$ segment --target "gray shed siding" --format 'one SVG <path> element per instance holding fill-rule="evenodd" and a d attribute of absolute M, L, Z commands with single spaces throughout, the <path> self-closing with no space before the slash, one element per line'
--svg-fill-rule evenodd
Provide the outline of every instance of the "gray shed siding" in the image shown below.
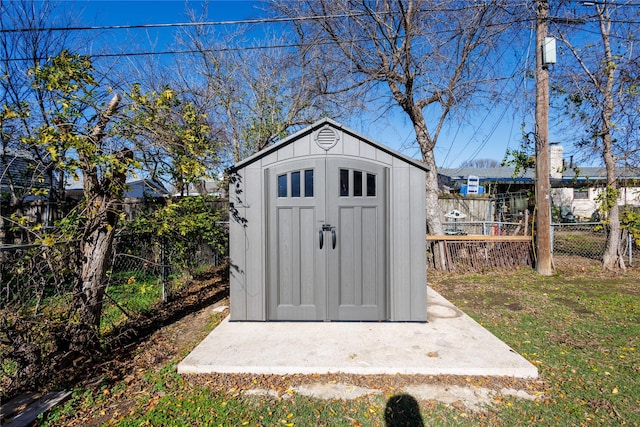
<path fill-rule="evenodd" d="M 426 253 L 425 230 L 425 186 L 426 176 L 424 167 L 414 160 L 406 158 L 326 118 L 275 145 L 237 164 L 234 171 L 240 182 L 230 187 L 229 198 L 242 222 L 231 217 L 230 228 L 230 279 L 231 321 L 264 321 L 268 319 L 267 246 L 267 169 L 297 159 L 349 158 L 369 161 L 387 168 L 385 187 L 388 206 L 387 219 L 387 265 L 388 285 L 386 302 L 389 321 L 426 321 Z M 337 130 L 340 138 L 336 146 L 326 151 L 315 142 L 314 138 L 317 131 L 327 125 Z"/>
<path fill-rule="evenodd" d="M 426 181 L 425 174 L 420 170 L 405 164 L 397 164 L 401 161 L 397 160 L 392 170 L 391 197 L 391 254 L 390 258 L 391 270 L 391 320 L 398 321 L 426 321 L 427 280 L 426 273 L 426 247 L 425 243 L 426 227 L 426 202 L 425 189 Z"/>

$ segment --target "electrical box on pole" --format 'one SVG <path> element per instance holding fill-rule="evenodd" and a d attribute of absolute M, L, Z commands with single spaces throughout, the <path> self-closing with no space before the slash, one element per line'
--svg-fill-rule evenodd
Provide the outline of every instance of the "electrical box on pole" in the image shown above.
<path fill-rule="evenodd" d="M 556 64 L 556 42 L 555 38 L 551 37 L 545 37 L 543 46 L 542 53 L 543 66 L 547 66 L 550 64 Z"/>

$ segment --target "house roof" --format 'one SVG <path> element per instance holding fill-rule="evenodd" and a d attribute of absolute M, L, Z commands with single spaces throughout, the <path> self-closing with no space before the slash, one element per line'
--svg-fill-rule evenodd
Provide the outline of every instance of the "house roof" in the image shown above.
<path fill-rule="evenodd" d="M 311 133 L 326 125 L 328 125 L 336 129 L 344 132 L 390 155 L 414 166 L 425 171 L 429 170 L 425 164 L 418 160 L 406 156 L 355 131 L 329 118 L 324 118 L 303 129 L 272 145 L 235 164 L 230 171 L 235 171 L 252 163 L 264 157 L 269 154 L 278 150 Z"/>
<path fill-rule="evenodd" d="M 22 189 L 29 189 L 34 187 L 45 188 L 49 186 L 50 182 L 42 164 L 36 161 L 31 153 L 25 150 L 4 149 L 0 146 L 0 188 L 8 188 L 10 187 Z"/>
<path fill-rule="evenodd" d="M 31 160 L 33 161 L 34 159 L 33 155 L 27 150 L 19 149 L 15 149 L 7 147 L 7 148 L 0 147 L 0 156 L 14 157 L 18 157 L 26 159 Z"/>
<path fill-rule="evenodd" d="M 535 179 L 535 169 L 527 169 L 521 172 L 518 176 L 514 176 L 515 168 L 509 167 L 495 167 L 493 168 L 444 168 L 439 170 L 439 174 L 447 177 L 452 181 L 466 182 L 469 175 L 474 175 L 479 177 L 481 183 L 485 182 L 506 183 L 533 183 Z M 551 181 L 556 183 L 569 182 L 573 184 L 586 184 L 606 180 L 606 169 L 603 167 L 579 167 L 577 168 L 567 168 L 563 171 L 562 178 L 552 178 Z M 640 168 L 624 168 L 617 171 L 618 179 L 640 179 Z"/>
<path fill-rule="evenodd" d="M 602 167 L 579 167 L 577 168 L 567 168 L 563 173 L 563 179 L 572 179 L 576 178 L 578 179 L 601 180 L 606 178 L 606 168 Z M 640 168 L 626 167 L 628 168 L 621 168 L 616 170 L 617 179 L 636 179 L 640 178 Z"/>
<path fill-rule="evenodd" d="M 535 177 L 535 171 L 532 169 L 527 169 L 521 172 L 518 176 L 514 177 L 515 168 L 509 167 L 494 167 L 490 168 L 443 168 L 439 170 L 439 174 L 447 177 L 454 181 L 466 181 L 471 174 L 479 177 L 481 182 L 496 182 L 513 183 L 518 182 L 520 183 L 533 182 Z"/>

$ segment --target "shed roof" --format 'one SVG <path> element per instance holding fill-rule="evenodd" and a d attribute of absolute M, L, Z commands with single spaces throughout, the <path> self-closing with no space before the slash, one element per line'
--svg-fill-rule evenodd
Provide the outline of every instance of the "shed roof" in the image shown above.
<path fill-rule="evenodd" d="M 428 167 L 422 162 L 404 155 L 355 131 L 329 118 L 324 118 L 276 143 L 262 150 L 235 164 L 231 169 L 233 171 L 240 169 L 268 155 L 321 128 L 326 125 L 328 125 L 334 128 L 361 140 L 369 145 L 405 162 L 425 171 L 429 171 Z"/>

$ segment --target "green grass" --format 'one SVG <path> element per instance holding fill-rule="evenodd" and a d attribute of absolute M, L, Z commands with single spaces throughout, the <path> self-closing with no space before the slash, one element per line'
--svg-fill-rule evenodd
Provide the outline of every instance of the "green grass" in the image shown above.
<path fill-rule="evenodd" d="M 290 392 L 279 398 L 260 396 L 247 396 L 234 391 L 213 390 L 205 387 L 195 387 L 175 372 L 175 364 L 171 364 L 166 369 L 145 375 L 148 388 L 134 398 L 129 412 L 104 421 L 103 425 L 118 426 L 270 426 L 283 426 L 287 427 L 316 425 L 321 426 L 380 426 L 384 423 L 386 396 L 375 396 L 354 400 L 317 400 Z M 125 394 L 104 387 L 94 393 L 89 393 L 85 390 L 76 390 L 71 401 L 61 408 L 57 409 L 40 423 L 44 426 L 58 426 L 73 419 L 75 408 L 93 408 L 95 418 L 86 418 L 84 422 L 95 422 L 101 411 L 95 409 L 109 407 L 108 395 L 124 400 Z M 429 425 L 467 425 L 469 415 L 464 412 L 449 409 L 442 405 L 428 404 Z"/>
<path fill-rule="evenodd" d="M 640 357 L 639 353 L 640 339 L 640 276 L 637 272 L 615 278 L 607 277 L 596 271 L 589 271 L 578 276 L 565 275 L 543 278 L 524 270 L 504 276 L 496 274 L 445 279 L 437 285 L 443 294 L 522 355 L 537 366 L 546 389 L 546 398 L 540 402 L 514 402 L 513 406 L 500 410 L 495 416 L 505 425 L 519 425 L 528 421 L 554 425 L 640 425 Z"/>
<path fill-rule="evenodd" d="M 544 395 L 534 402 L 506 397 L 487 410 L 478 414 L 458 407 L 450 407 L 434 402 L 419 402 L 424 425 L 492 425 L 513 426 L 534 424 L 547 426 L 612 425 L 640 425 L 640 272 L 636 271 L 614 277 L 597 270 L 563 272 L 551 277 L 541 277 L 526 269 L 504 273 L 488 273 L 481 275 L 430 275 L 430 285 L 538 367 Z M 350 401 L 335 400 L 321 401 L 290 393 L 280 398 L 250 397 L 228 388 L 217 388 L 191 382 L 175 373 L 176 359 L 158 371 L 149 371 L 140 376 L 139 392 L 130 394 L 121 381 L 93 391 L 77 390 L 69 403 L 53 412 L 41 425 L 60 425 L 77 411 L 91 412 L 94 418 L 116 401 L 127 399 L 126 410 L 110 414 L 102 421 L 106 425 L 129 426 L 151 425 L 294 426 L 322 425 L 329 426 L 385 426 L 385 406 L 390 396 L 371 396 Z"/>
<path fill-rule="evenodd" d="M 101 320 L 101 327 L 102 333 L 107 333 L 113 328 L 121 324 L 127 320 L 127 315 L 123 311 L 125 311 L 130 315 L 142 314 L 148 311 L 162 300 L 162 286 L 157 276 L 133 272 L 124 272 L 111 276 L 111 283 L 106 292 L 110 298 L 106 298 Z"/>

